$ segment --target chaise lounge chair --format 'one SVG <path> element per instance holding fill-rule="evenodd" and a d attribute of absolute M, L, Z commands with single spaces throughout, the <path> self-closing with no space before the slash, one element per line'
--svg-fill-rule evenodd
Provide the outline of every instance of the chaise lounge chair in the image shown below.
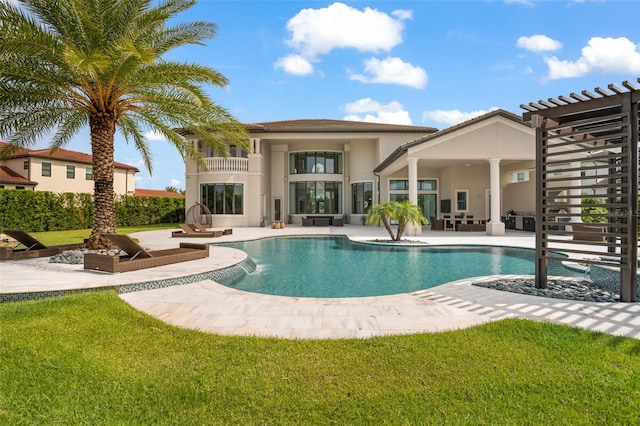
<path fill-rule="evenodd" d="M 223 231 L 209 231 L 201 225 L 199 223 L 200 229 L 197 228 L 193 225 L 180 224 L 179 227 L 182 229 L 179 231 L 172 231 L 172 237 L 176 237 L 180 238 L 184 237 L 201 238 L 208 238 L 219 237 L 223 235 Z"/>
<path fill-rule="evenodd" d="M 192 227 L 194 230 L 202 232 L 215 232 L 213 233 L 217 234 L 213 236 L 228 235 L 232 235 L 233 231 L 231 228 L 222 230 L 223 231 L 211 231 L 208 229 L 203 225 L 199 223 L 189 224 L 188 226 Z M 218 233 L 221 235 L 217 235 Z"/>
<path fill-rule="evenodd" d="M 199 259 L 206 258 L 209 256 L 209 245 L 186 243 L 181 243 L 179 248 L 151 251 L 146 250 L 127 235 L 109 234 L 103 235 L 110 240 L 126 253 L 126 256 L 115 256 L 93 253 L 86 253 L 84 256 L 84 269 L 114 273 L 131 271 Z"/>
<path fill-rule="evenodd" d="M 66 250 L 71 250 L 83 247 L 82 243 L 54 246 L 48 247 L 42 243 L 35 237 L 21 230 L 4 230 L 4 233 L 19 242 L 18 246 L 10 247 L 0 247 L 0 260 L 16 260 L 36 258 L 51 256 L 61 253 Z M 21 245 L 26 248 L 15 249 Z"/>

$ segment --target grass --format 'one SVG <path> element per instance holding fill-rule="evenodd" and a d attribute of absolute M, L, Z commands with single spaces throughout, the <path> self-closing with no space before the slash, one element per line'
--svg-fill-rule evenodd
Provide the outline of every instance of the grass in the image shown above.
<path fill-rule="evenodd" d="M 511 319 L 453 332 L 356 340 L 298 341 L 267 338 L 225 337 L 171 327 L 130 307 L 109 290 L 27 302 L 0 304 L 0 424 L 350 424 L 489 424 L 493 425 L 532 424 L 640 424 L 640 341 L 556 325 Z"/>
<path fill-rule="evenodd" d="M 54 231 L 38 232 L 30 233 L 40 240 L 44 245 L 49 246 L 68 244 L 81 243 L 84 239 L 89 238 L 92 229 L 81 229 L 77 230 Z M 149 225 L 129 227 L 118 227 L 116 231 L 119 234 L 127 234 L 137 232 L 153 230 L 170 229 L 178 228 L 178 224 L 152 224 L 154 225 Z"/>

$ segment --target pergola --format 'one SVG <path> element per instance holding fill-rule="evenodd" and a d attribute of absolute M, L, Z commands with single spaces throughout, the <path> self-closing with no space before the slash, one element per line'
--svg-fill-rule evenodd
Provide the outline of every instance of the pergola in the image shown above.
<path fill-rule="evenodd" d="M 593 93 L 586 90 L 581 92 L 524 105 L 523 121 L 530 122 L 536 131 L 536 287 L 547 288 L 547 264 L 550 259 L 614 266 L 620 270 L 620 296 L 622 301 L 631 302 L 638 301 L 637 272 L 638 240 L 639 118 L 640 90 L 629 81 L 624 81 L 621 88 L 613 84 L 607 85 L 608 89 L 595 88 Z M 605 231 L 599 241 L 583 241 L 575 227 L 561 228 L 557 223 L 558 216 L 569 217 L 574 224 L 582 221 L 581 207 L 585 188 L 603 193 L 604 203 L 597 205 L 607 212 L 589 215 L 600 219 Z M 584 185 L 584 175 L 594 172 L 599 175 L 595 184 Z M 562 199 L 558 200 L 558 190 L 563 192 Z M 558 252 L 566 253 L 570 256 L 566 258 Z M 592 165 L 584 165 L 587 159 Z"/>

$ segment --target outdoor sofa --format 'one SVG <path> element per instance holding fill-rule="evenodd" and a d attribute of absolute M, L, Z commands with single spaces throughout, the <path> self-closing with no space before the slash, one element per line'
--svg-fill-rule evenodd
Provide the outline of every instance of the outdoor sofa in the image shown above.
<path fill-rule="evenodd" d="M 110 240 L 127 254 L 124 256 L 112 256 L 103 254 L 91 253 L 84 254 L 84 269 L 114 273 L 131 271 L 199 259 L 206 258 L 209 256 L 209 245 L 190 243 L 180 243 L 179 248 L 150 251 L 146 250 L 127 235 L 109 234 L 103 235 Z"/>
<path fill-rule="evenodd" d="M 302 218 L 302 226 L 344 226 L 344 221 L 342 217 L 326 216 L 307 216 L 306 218 Z"/>
<path fill-rule="evenodd" d="M 8 235 L 20 243 L 17 247 L 0 247 L 0 260 L 17 260 L 28 259 L 52 256 L 61 253 L 66 250 L 72 250 L 82 247 L 83 243 L 72 244 L 53 246 L 48 247 L 42 243 L 35 237 L 21 230 L 4 230 L 4 234 Z M 17 249 L 20 244 L 26 248 Z"/>

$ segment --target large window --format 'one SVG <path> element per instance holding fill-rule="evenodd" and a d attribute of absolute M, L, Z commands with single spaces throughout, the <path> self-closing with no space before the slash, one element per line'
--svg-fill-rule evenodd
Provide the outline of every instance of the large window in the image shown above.
<path fill-rule="evenodd" d="M 290 174 L 342 174 L 342 153 L 336 152 L 302 152 L 298 153 L 290 153 L 290 166 L 289 170 Z"/>
<path fill-rule="evenodd" d="M 85 170 L 85 180 L 93 180 L 93 171 L 92 167 L 86 167 Z"/>
<path fill-rule="evenodd" d="M 41 172 L 43 177 L 51 177 L 51 163 L 47 162 L 43 162 L 41 166 Z"/>
<path fill-rule="evenodd" d="M 352 195 L 352 214 L 367 214 L 369 208 L 372 204 L 373 186 L 373 182 L 364 182 L 362 183 L 355 183 L 351 185 Z"/>
<path fill-rule="evenodd" d="M 422 179 L 417 181 L 418 198 L 417 202 L 422 211 L 423 215 L 427 218 L 434 217 L 437 215 L 437 179 Z M 389 197 L 390 201 L 398 201 L 400 202 L 409 200 L 409 195 L 408 191 L 409 187 L 409 182 L 405 179 L 393 179 L 389 181 Z"/>
<path fill-rule="evenodd" d="M 290 214 L 342 214 L 342 183 L 330 181 L 302 181 L 300 182 L 290 182 Z"/>
<path fill-rule="evenodd" d="M 68 179 L 75 179 L 75 166 L 71 165 L 67 165 L 66 168 L 66 174 Z"/>
<path fill-rule="evenodd" d="M 201 186 L 201 203 L 207 206 L 213 214 L 235 215 L 239 215 L 243 214 L 243 184 L 205 184 Z"/>

